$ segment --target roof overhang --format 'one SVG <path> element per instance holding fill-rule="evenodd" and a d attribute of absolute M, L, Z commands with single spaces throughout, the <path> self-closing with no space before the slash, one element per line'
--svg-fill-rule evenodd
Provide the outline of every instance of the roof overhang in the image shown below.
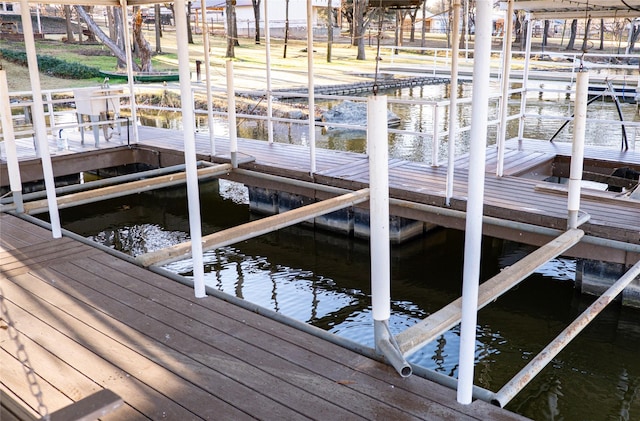
<path fill-rule="evenodd" d="M 640 18 L 640 0 L 514 0 L 514 9 L 529 12 L 534 19 L 569 19 L 590 17 L 595 18 Z M 120 0 L 54 0 L 52 4 L 73 5 L 82 5 L 91 6 L 95 5 L 116 6 L 121 6 Z M 167 3 L 156 0 L 125 0 L 126 5 L 131 6 Z M 32 4 L 51 4 L 52 0 L 27 0 Z"/>
<path fill-rule="evenodd" d="M 514 10 L 522 10 L 531 13 L 532 18 L 537 19 L 572 19 L 589 17 L 594 18 L 629 18 L 631 19 L 640 17 L 640 0 L 514 0 Z"/>

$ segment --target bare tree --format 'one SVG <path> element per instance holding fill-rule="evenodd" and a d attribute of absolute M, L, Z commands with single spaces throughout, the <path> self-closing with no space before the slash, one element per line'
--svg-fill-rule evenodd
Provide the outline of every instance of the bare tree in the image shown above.
<path fill-rule="evenodd" d="M 192 3 L 190 0 L 187 4 L 186 18 L 187 20 L 187 33 L 188 43 L 190 44 L 194 44 L 193 34 L 191 24 L 191 7 Z"/>
<path fill-rule="evenodd" d="M 591 22 L 592 21 L 591 18 L 588 18 L 587 21 L 584 34 L 582 46 L 581 50 L 583 51 L 587 51 L 588 47 L 587 45 L 588 43 L 589 33 Z"/>
<path fill-rule="evenodd" d="M 367 19 L 368 7 L 368 0 L 354 0 L 353 17 L 353 45 L 357 47 L 357 60 L 366 60 L 365 47 L 365 33 L 370 20 Z"/>
<path fill-rule="evenodd" d="M 76 11 L 87 24 L 90 31 L 108 48 L 112 51 L 120 63 L 126 63 L 126 55 L 125 50 L 118 45 L 112 39 L 108 37 L 83 8 L 82 6 L 75 6 Z M 132 65 L 134 71 L 140 71 L 141 67 L 134 61 Z M 119 15 L 119 13 L 115 13 L 115 15 Z"/>
<path fill-rule="evenodd" d="M 577 19 L 573 19 L 571 24 L 570 31 L 570 37 L 567 45 L 566 50 L 574 50 L 575 38 L 576 40 L 577 32 L 577 27 L 578 21 Z"/>
<path fill-rule="evenodd" d="M 155 53 L 162 53 L 161 42 L 162 35 L 161 8 L 160 4 L 154 4 L 154 15 L 155 37 Z"/>
<path fill-rule="evenodd" d="M 327 54 L 326 59 L 328 63 L 331 62 L 332 56 L 333 31 L 333 15 L 332 2 L 331 0 L 327 0 L 327 11 L 326 9 L 327 17 Z"/>
<path fill-rule="evenodd" d="M 234 29 L 233 20 L 233 9 L 236 7 L 234 6 L 235 0 L 226 0 L 226 26 L 227 44 L 227 48 L 225 57 L 230 58 L 235 58 L 235 53 L 234 49 L 235 45 L 233 38 L 233 27 Z"/>
<path fill-rule="evenodd" d="M 137 47 L 138 57 L 141 62 L 141 72 L 149 72 L 153 71 L 151 58 L 152 56 L 152 52 L 150 44 L 144 37 L 142 30 L 143 18 L 140 9 L 138 9 L 133 20 L 133 37 L 134 43 Z"/>
<path fill-rule="evenodd" d="M 67 38 L 66 42 L 69 43 L 75 43 L 75 39 L 73 31 L 73 26 L 71 20 L 71 7 L 68 5 L 64 5 L 65 24 L 66 28 L 66 38 Z"/>
<path fill-rule="evenodd" d="M 252 0 L 253 12 L 254 12 L 255 32 L 255 44 L 258 45 L 260 44 L 260 8 L 261 0 Z M 266 21 L 265 24 L 269 24 Z"/>
<path fill-rule="evenodd" d="M 286 58 L 287 56 L 288 37 L 289 33 L 289 0 L 285 0 L 285 22 L 284 37 L 284 41 L 283 58 Z"/>

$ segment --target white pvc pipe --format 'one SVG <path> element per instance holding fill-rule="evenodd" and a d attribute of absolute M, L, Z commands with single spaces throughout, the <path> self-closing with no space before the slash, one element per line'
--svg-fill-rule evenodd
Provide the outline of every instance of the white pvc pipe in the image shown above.
<path fill-rule="evenodd" d="M 389 230 L 388 161 L 387 96 L 373 96 L 368 98 L 367 129 L 367 142 L 369 146 L 370 209 L 370 230 L 372 313 L 375 321 L 384 321 L 390 319 L 390 253 Z"/>
<path fill-rule="evenodd" d="M 439 129 L 440 107 L 436 103 L 433 112 L 433 125 L 432 138 L 433 136 L 432 143 L 432 163 L 431 165 L 435 167 L 439 165 L 439 136 L 440 138 Z"/>
<path fill-rule="evenodd" d="M 272 106 L 272 89 L 271 66 L 271 49 L 270 30 L 269 26 L 270 24 L 268 4 L 268 0 L 263 0 L 264 4 L 265 37 L 266 47 L 265 51 L 266 57 L 266 75 L 267 93 L 266 91 L 267 99 L 267 121 L 268 143 L 272 144 L 274 140 L 273 131 L 273 123 L 272 119 L 273 115 Z"/>
<path fill-rule="evenodd" d="M 122 17 L 124 24 L 124 38 L 128 81 L 131 117 L 131 124 L 133 131 L 133 140 L 136 144 L 139 138 L 137 120 L 137 110 L 136 106 L 134 86 L 133 65 L 132 66 L 133 61 L 131 49 L 131 40 L 127 12 L 127 0 L 120 0 Z"/>
<path fill-rule="evenodd" d="M 32 92 L 33 104 L 33 118 L 34 134 L 37 146 L 37 151 L 42 163 L 45 186 L 46 191 L 52 232 L 53 238 L 61 238 L 62 234 L 55 190 L 55 182 L 49 149 L 47 129 L 40 80 L 34 37 L 29 5 L 27 0 L 20 0 L 21 17 L 26 51 Z"/>
<path fill-rule="evenodd" d="M 237 152 L 238 150 L 237 139 L 236 104 L 235 99 L 233 61 L 229 59 L 226 62 L 227 93 L 228 115 L 229 145 L 231 162 L 233 167 L 237 169 Z"/>
<path fill-rule="evenodd" d="M 22 187 L 13 124 L 11 114 L 10 100 L 8 92 L 8 84 L 6 76 L 6 71 L 0 69 L 0 122 L 2 126 L 5 146 L 10 188 L 12 192 L 13 200 L 18 212 L 24 212 L 22 197 Z"/>
<path fill-rule="evenodd" d="M 500 128 L 498 142 L 496 175 L 502 178 L 504 170 L 504 160 L 506 137 L 507 130 L 508 104 L 509 91 L 510 81 L 509 77 L 511 68 L 513 17 L 514 0 L 508 0 L 504 18 L 505 28 L 503 55 L 502 88 L 502 93 L 500 103 Z"/>
<path fill-rule="evenodd" d="M 472 400 L 473 380 L 475 353 L 477 315 L 480 267 L 485 169 L 485 159 L 487 139 L 488 104 L 490 77 L 491 36 L 492 16 L 492 0 L 478 0 L 476 4 L 476 28 L 474 52 L 472 103 L 469 174 L 464 256 L 461 330 L 460 337 L 459 368 L 457 399 L 459 403 L 470 404 Z"/>
<path fill-rule="evenodd" d="M 200 203 L 198 183 L 197 162 L 195 142 L 195 116 L 193 98 L 193 93 L 191 88 L 189 58 L 189 47 L 187 41 L 187 19 L 185 7 L 185 0 L 176 0 L 175 5 L 176 34 L 177 44 L 182 112 L 182 119 L 185 153 L 185 165 L 190 232 L 192 251 L 194 286 L 194 293 L 197 298 L 205 297 L 204 270 L 201 226 Z"/>
<path fill-rule="evenodd" d="M 529 74 L 529 70 L 531 54 L 532 23 L 529 15 L 527 12 L 526 17 L 527 26 L 525 56 L 522 83 L 521 103 L 520 110 L 521 116 L 519 121 L 518 140 L 522 140 L 524 135 L 524 125 L 526 106 L 527 89 Z"/>
<path fill-rule="evenodd" d="M 458 102 L 458 70 L 460 34 L 459 35 L 461 0 L 454 0 L 453 7 L 452 44 L 451 70 L 450 91 L 449 120 L 448 155 L 447 168 L 446 191 L 445 204 L 450 207 L 450 200 L 453 195 L 454 172 L 455 150 L 455 146 L 458 136 L 458 116 L 457 104 Z"/>
<path fill-rule="evenodd" d="M 206 0 L 201 0 L 202 29 L 203 35 L 204 60 L 205 64 L 206 91 L 207 103 L 207 120 L 209 129 L 210 151 L 211 156 L 215 156 L 216 150 L 214 128 L 214 120 L 211 90 L 212 85 L 211 82 L 210 55 L 210 46 L 209 33 L 206 20 Z"/>
<path fill-rule="evenodd" d="M 310 151 L 310 173 L 312 174 L 316 172 L 315 118 L 315 104 L 314 81 L 313 52 L 313 15 L 312 0 L 307 0 L 307 44 L 308 66 L 308 83 L 309 129 L 308 136 Z"/>
<path fill-rule="evenodd" d="M 584 156 L 584 148 L 586 128 L 589 76 L 588 70 L 577 72 L 574 117 L 573 139 L 570 172 L 570 176 L 568 186 L 568 228 L 577 228 L 578 213 L 580 208 L 580 198 Z"/>

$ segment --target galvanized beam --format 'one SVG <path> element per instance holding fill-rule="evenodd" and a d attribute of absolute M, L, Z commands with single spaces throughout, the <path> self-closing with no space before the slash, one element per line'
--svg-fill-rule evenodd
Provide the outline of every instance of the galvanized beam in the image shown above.
<path fill-rule="evenodd" d="M 62 196 L 57 198 L 57 203 L 59 208 L 65 208 L 104 200 L 127 195 L 185 183 L 186 179 L 186 172 L 180 172 L 147 179 L 140 180 L 96 189 Z M 203 178 L 218 177 L 231 171 L 231 164 L 221 164 L 213 167 L 200 168 L 197 172 L 199 178 Z M 44 199 L 26 203 L 24 205 L 25 212 L 31 214 L 39 213 L 48 209 L 47 200 Z"/>
<path fill-rule="evenodd" d="M 329 199 L 268 217 L 205 236 L 202 239 L 203 252 L 249 239 L 317 217 L 347 207 L 369 200 L 369 189 L 364 189 Z M 137 262 L 146 267 L 153 265 L 159 265 L 190 257 L 191 242 L 189 241 L 160 250 L 141 255 L 136 258 Z"/>
<path fill-rule="evenodd" d="M 546 262 L 558 256 L 579 242 L 585 233 L 581 230 L 573 229 L 566 232 L 525 257 L 513 265 L 508 267 L 492 278 L 480 285 L 478 297 L 478 310 L 490 303 L 518 284 Z M 405 356 L 411 355 L 424 345 L 430 342 L 460 322 L 461 318 L 462 298 L 458 298 L 443 308 L 397 335 L 396 340 Z"/>

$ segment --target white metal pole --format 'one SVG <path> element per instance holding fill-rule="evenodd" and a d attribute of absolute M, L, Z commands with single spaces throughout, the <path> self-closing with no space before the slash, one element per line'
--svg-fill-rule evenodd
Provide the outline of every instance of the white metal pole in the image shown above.
<path fill-rule="evenodd" d="M 238 146 L 237 143 L 237 133 L 236 110 L 235 95 L 233 69 L 233 61 L 229 59 L 226 62 L 227 92 L 228 118 L 229 142 L 230 157 L 233 168 L 238 168 L 237 157 Z"/>
<path fill-rule="evenodd" d="M 522 80 L 522 86 L 521 101 L 520 112 L 521 116 L 519 122 L 518 140 L 522 140 L 524 135 L 524 114 L 526 110 L 527 84 L 528 86 L 529 69 L 531 54 L 532 23 L 529 15 L 527 12 L 525 19 L 527 24 L 526 43 L 524 65 Z"/>
<path fill-rule="evenodd" d="M 368 100 L 367 131 L 367 142 L 369 146 L 370 207 L 370 229 L 372 310 L 374 321 L 384 321 L 390 319 L 390 256 L 389 223 L 388 170 L 388 157 L 387 96 L 370 96 Z"/>
<path fill-rule="evenodd" d="M 569 182 L 568 187 L 568 228 L 578 228 L 578 214 L 580 207 L 581 184 L 583 168 L 584 152 L 584 145 L 586 128 L 587 108 L 588 97 L 589 75 L 587 70 L 577 72 L 575 105 L 574 110 L 574 122 L 572 151 Z"/>
<path fill-rule="evenodd" d="M 139 140 L 137 121 L 137 111 L 135 98 L 133 68 L 133 61 L 131 49 L 131 40 L 127 10 L 127 0 L 120 0 L 122 16 L 124 24 L 124 38 L 128 80 L 129 96 L 131 108 L 130 107 L 131 115 L 131 123 L 133 134 L 133 140 L 136 144 Z"/>
<path fill-rule="evenodd" d="M 431 165 L 435 167 L 439 165 L 439 139 L 440 137 L 439 128 L 440 108 L 438 104 L 436 103 L 433 110 L 433 119 L 432 142 L 432 163 Z"/>
<path fill-rule="evenodd" d="M 22 187 L 14 131 L 11 113 L 10 100 L 8 92 L 8 84 L 5 70 L 0 70 L 0 122 L 2 126 L 5 146 L 10 187 L 16 209 L 20 213 L 24 212 L 22 196 Z"/>
<path fill-rule="evenodd" d="M 265 39 L 266 47 L 265 51 L 266 57 L 266 75 L 267 93 L 266 91 L 267 99 L 267 121 L 268 143 L 272 144 L 274 140 L 273 127 L 273 123 L 272 116 L 273 118 L 272 103 L 272 89 L 271 66 L 271 50 L 270 27 L 270 22 L 268 4 L 268 0 L 263 0 L 264 4 Z"/>
<path fill-rule="evenodd" d="M 478 0 L 476 4 L 476 29 L 475 34 L 472 99 L 472 112 L 470 134 L 470 159 L 464 255 L 461 330 L 460 337 L 459 368 L 457 399 L 461 404 L 471 404 L 472 398 L 479 283 L 482 231 L 483 202 L 485 173 L 485 160 L 487 137 L 488 104 L 490 77 L 490 70 L 492 11 L 492 0 Z"/>
<path fill-rule="evenodd" d="M 189 58 L 189 47 L 187 43 L 187 37 L 185 0 L 176 0 L 175 5 L 176 34 L 177 44 L 182 112 L 182 119 L 185 154 L 185 167 L 187 186 L 187 193 L 190 231 L 192 250 L 194 286 L 194 293 L 197 298 L 205 297 L 204 270 L 201 225 L 200 203 L 198 183 L 197 162 L 195 142 L 195 131 L 193 93 L 191 88 Z"/>
<path fill-rule="evenodd" d="M 451 69 L 450 92 L 449 117 L 448 157 L 447 166 L 446 193 L 445 201 L 447 206 L 450 206 L 450 201 L 453 195 L 454 172 L 455 148 L 458 135 L 457 126 L 458 128 L 458 114 L 457 109 L 458 97 L 458 72 L 460 33 L 460 13 L 461 5 L 460 0 L 454 0 L 453 5 L 452 45 Z"/>
<path fill-rule="evenodd" d="M 207 120 L 209 129 L 210 151 L 211 156 L 215 156 L 216 152 L 213 109 L 211 87 L 212 87 L 211 80 L 210 57 L 210 46 L 209 33 L 206 20 L 206 0 L 201 0 L 202 29 L 205 67 L 206 88 L 207 106 Z"/>
<path fill-rule="evenodd" d="M 52 234 L 54 238 L 61 238 L 62 235 L 55 189 L 55 182 L 49 149 L 47 129 L 42 96 L 38 64 L 37 60 L 34 36 L 29 6 L 27 0 L 20 0 L 21 17 L 26 51 L 33 99 L 33 123 L 38 153 L 42 163 L 45 186 L 47 197 Z"/>
<path fill-rule="evenodd" d="M 502 177 L 504 169 L 504 158 L 507 128 L 508 106 L 510 80 L 509 76 L 511 67 L 512 43 L 513 16 L 514 0 L 508 0 L 504 18 L 505 26 L 503 53 L 503 71 L 501 80 L 502 82 L 502 93 L 500 103 L 500 126 L 497 154 L 498 152 L 496 174 L 498 177 Z"/>
<path fill-rule="evenodd" d="M 40 5 L 38 4 L 37 3 L 35 7 L 36 9 L 36 15 L 37 19 L 38 33 L 40 34 L 44 33 L 42 31 L 42 27 L 40 13 Z"/>
<path fill-rule="evenodd" d="M 313 51 L 313 17 L 312 0 L 307 0 L 307 44 L 308 66 L 308 83 L 309 129 L 308 135 L 310 151 L 310 170 L 311 174 L 316 173 L 315 118 L 315 105 L 314 82 Z"/>

